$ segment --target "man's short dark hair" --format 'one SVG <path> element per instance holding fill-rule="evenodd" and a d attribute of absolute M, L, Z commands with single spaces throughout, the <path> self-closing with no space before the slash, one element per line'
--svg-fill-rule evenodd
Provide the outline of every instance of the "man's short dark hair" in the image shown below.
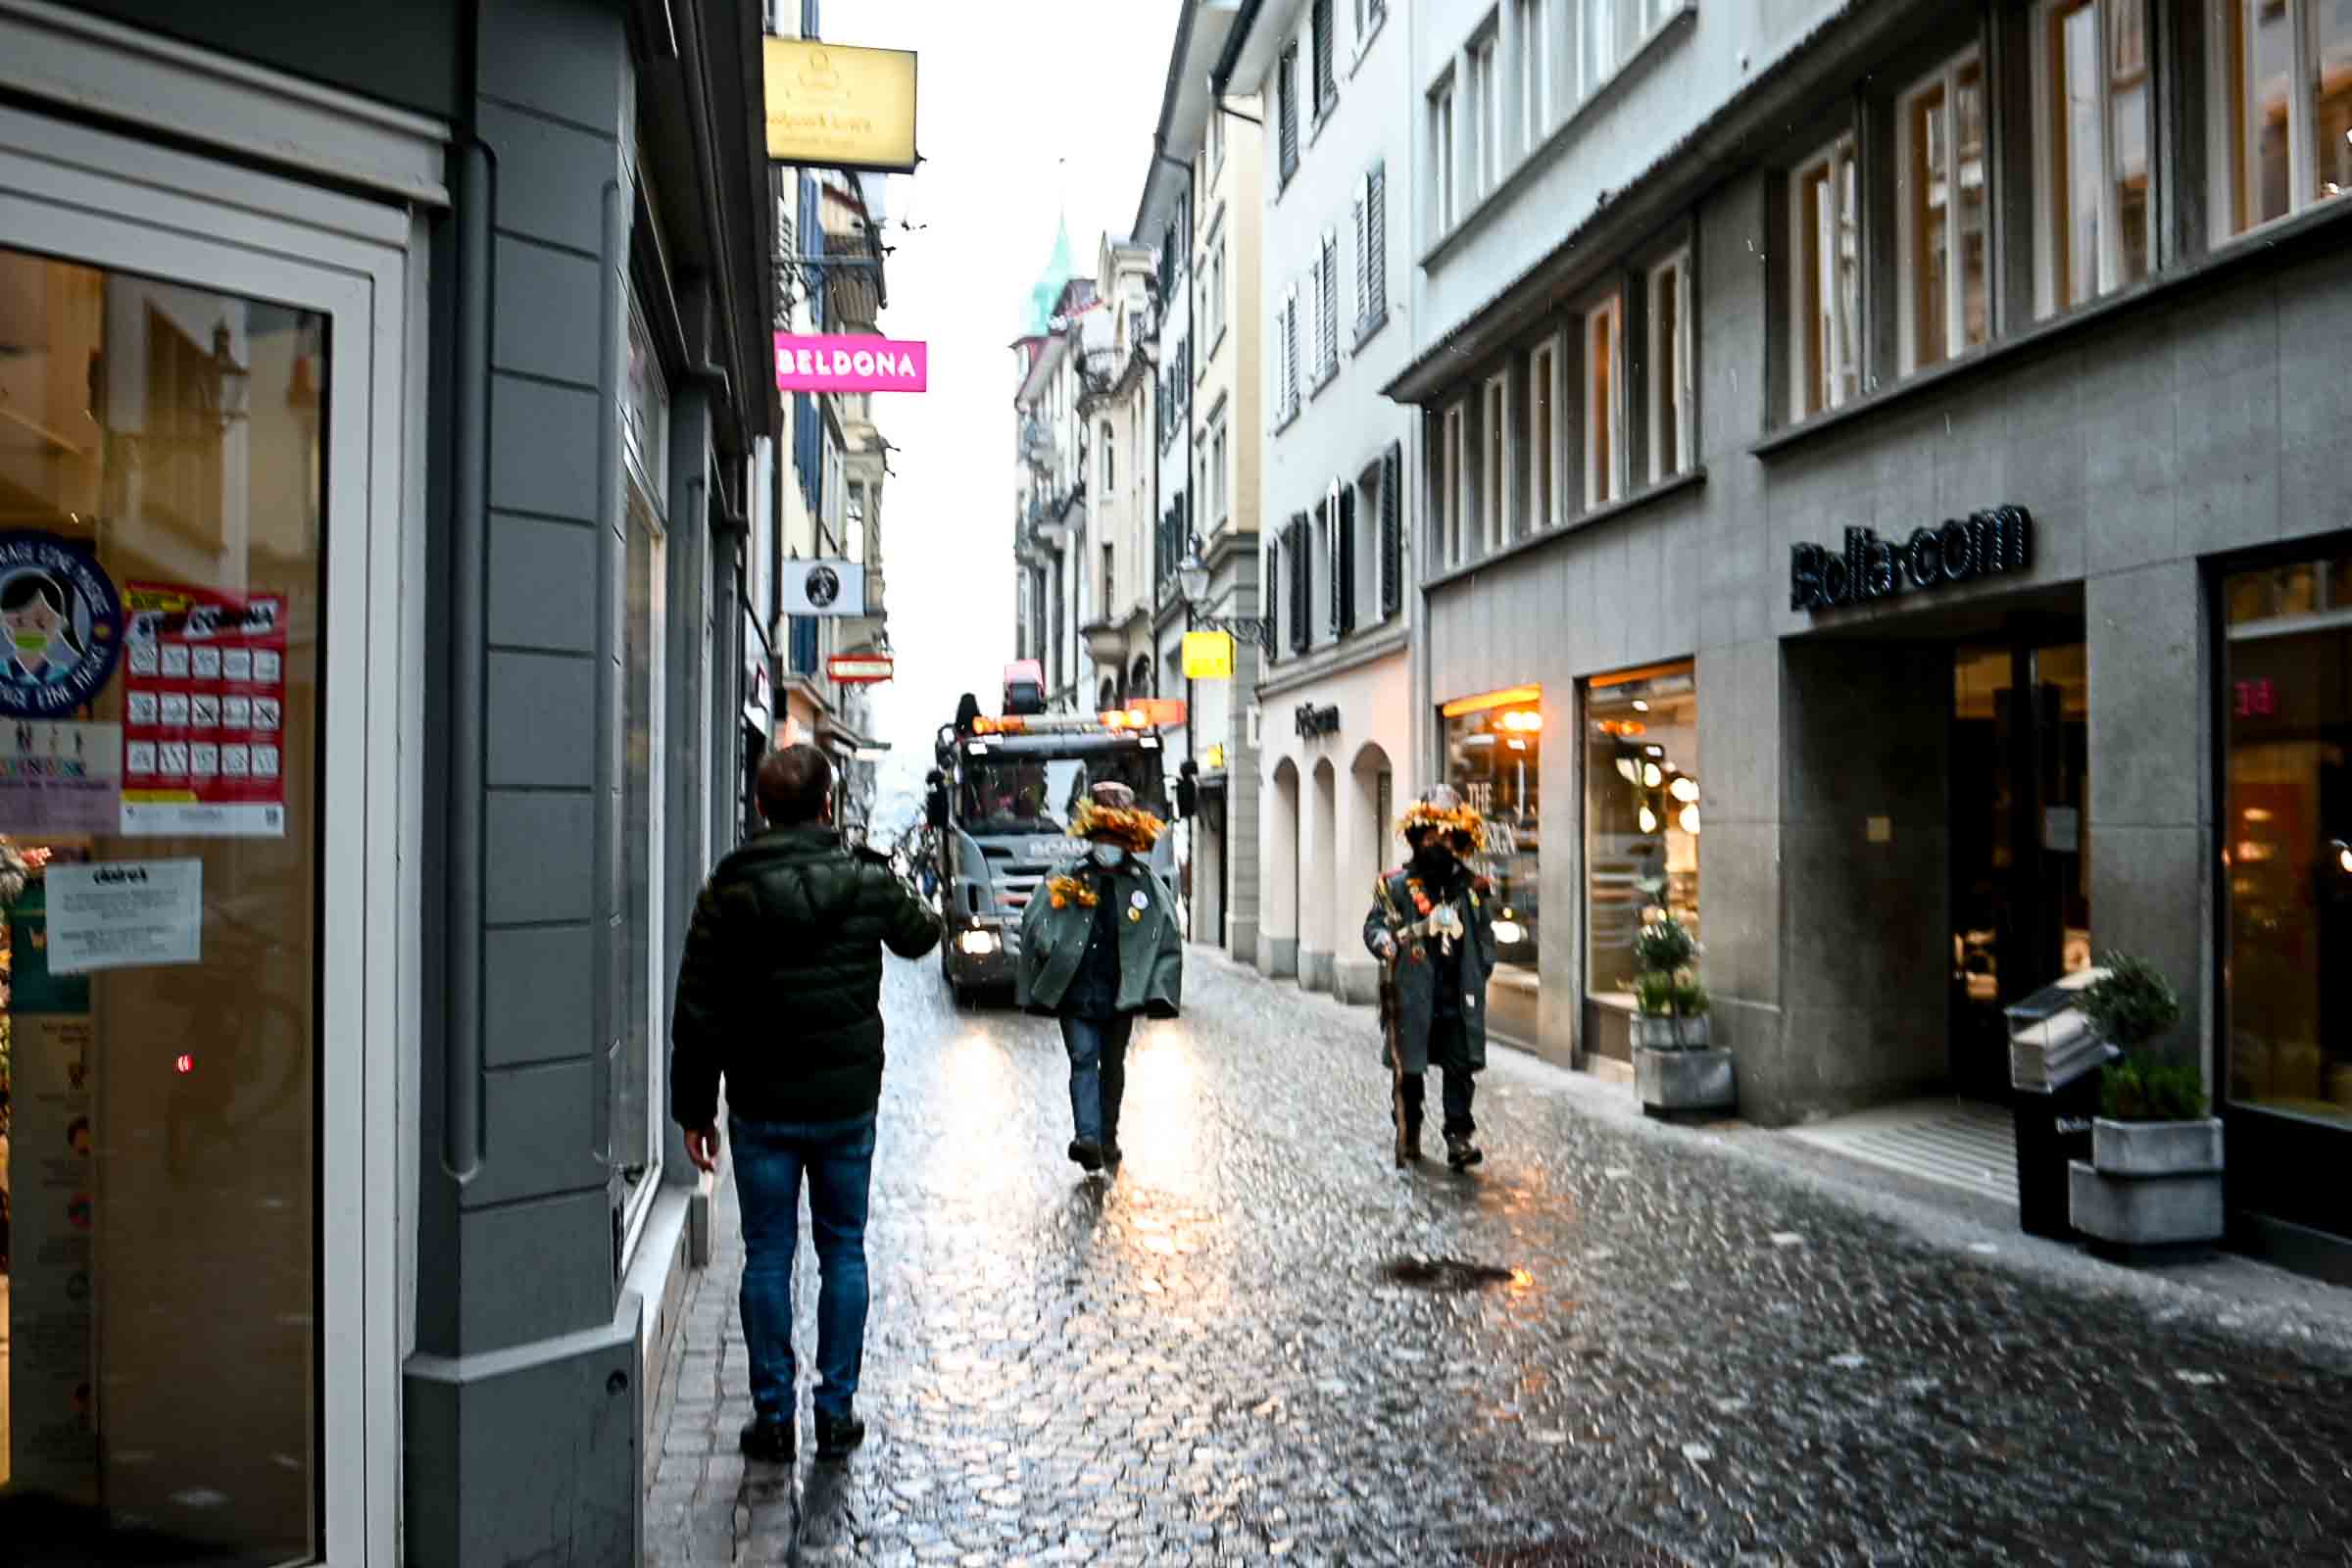
<path fill-rule="evenodd" d="M 773 826 L 798 826 L 814 822 L 820 815 L 831 792 L 832 770 L 827 757 L 813 745 L 798 744 L 770 754 L 760 763 L 755 790 L 761 814 Z"/>

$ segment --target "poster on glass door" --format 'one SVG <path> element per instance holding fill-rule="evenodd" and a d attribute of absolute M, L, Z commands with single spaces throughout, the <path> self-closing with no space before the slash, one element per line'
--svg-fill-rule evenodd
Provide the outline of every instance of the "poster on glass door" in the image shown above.
<path fill-rule="evenodd" d="M 133 582 L 123 588 L 126 616 L 121 831 L 125 836 L 279 837 L 285 825 L 284 734 L 286 605 L 282 596 L 238 597 L 197 587 Z"/>

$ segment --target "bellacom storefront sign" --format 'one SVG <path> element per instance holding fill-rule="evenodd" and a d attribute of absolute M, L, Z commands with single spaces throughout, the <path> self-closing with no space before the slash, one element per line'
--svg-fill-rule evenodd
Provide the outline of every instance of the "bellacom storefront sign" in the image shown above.
<path fill-rule="evenodd" d="M 927 343 L 894 340 L 868 335 L 803 335 L 779 332 L 774 337 L 778 389 L 787 392 L 924 392 L 927 388 Z"/>
<path fill-rule="evenodd" d="M 769 36 L 763 40 L 763 96 L 767 157 L 773 162 L 862 171 L 909 173 L 916 170 L 916 55 L 910 51 L 846 46 L 822 41 Z"/>
<path fill-rule="evenodd" d="M 2025 570 L 2031 563 L 2032 517 L 2024 507 L 2002 506 L 1930 527 L 1921 526 L 1899 544 L 1864 527 L 1846 528 L 1842 554 L 1817 544 L 1793 543 L 1790 555 L 1790 610 L 1813 612 L 1876 602 L 1905 593 L 1959 584 L 1987 576 Z"/>

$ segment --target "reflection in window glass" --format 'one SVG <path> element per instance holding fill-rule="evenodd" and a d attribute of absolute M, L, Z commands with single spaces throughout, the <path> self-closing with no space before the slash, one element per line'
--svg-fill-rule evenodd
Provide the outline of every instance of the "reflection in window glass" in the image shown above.
<path fill-rule="evenodd" d="M 2046 240 L 2041 290 L 2042 313 L 2065 310 L 2145 276 L 2149 253 L 2149 99 L 2144 0 L 2055 0 L 2044 9 L 2034 42 L 2046 136 L 2042 220 Z"/>
<path fill-rule="evenodd" d="M 1446 780 L 1487 821 L 1487 845 L 1475 868 L 1493 882 L 1498 960 L 1532 984 L 1537 963 L 1538 867 L 1540 845 L 1539 794 L 1543 723 L 1539 693 L 1528 688 L 1448 704 L 1445 716 Z M 1534 1039 L 1532 1019 L 1521 1038 Z M 1499 996 L 1490 1004 L 1499 1009 L 1505 1004 Z"/>
<path fill-rule="evenodd" d="M 2228 737 L 2227 811 L 2221 855 L 2228 885 L 2229 1094 L 2238 1103 L 2352 1125 L 2352 628 L 2330 623 L 2312 604 L 2308 592 L 2321 576 L 2316 564 L 2232 578 L 2226 587 L 2231 621 L 2224 701 Z"/>
<path fill-rule="evenodd" d="M 1981 64 L 1973 50 L 1954 60 L 1904 96 L 1902 108 L 1899 205 L 1904 372 L 1930 368 L 1987 340 L 1989 314 L 1984 86 Z"/>
<path fill-rule="evenodd" d="M 1670 914 L 1698 936 L 1698 863 L 1700 820 L 1694 666 L 1688 662 L 1621 677 L 1598 677 L 1589 687 L 1585 715 L 1585 790 L 1588 949 L 1587 987 L 1595 999 L 1631 1008 L 1635 938 L 1643 925 Z"/>
<path fill-rule="evenodd" d="M 2228 238 L 2352 189 L 2352 4 L 2344 0 L 2214 0 L 2214 111 L 2216 239 Z"/>
<path fill-rule="evenodd" d="M 13 541 L 42 553 L 0 567 L 0 611 L 12 634 L 0 678 L 19 687 L 75 681 L 102 648 L 128 647 L 80 707 L 4 726 L 0 747 L 24 760 L 104 757 L 123 777 L 84 820 L 14 803 L 0 819 L 0 1187 L 9 1217 L 0 1250 L 0 1491 L 97 1505 L 112 1523 L 142 1520 L 187 1558 L 254 1565 L 312 1560 L 318 1550 L 318 1311 L 317 932 L 321 823 L 318 746 L 324 399 L 331 351 L 324 318 L 214 291 L 0 249 L 0 509 Z M 67 975 L 48 969 L 51 878 L 85 861 L 193 864 L 201 889 L 200 961 Z M 54 564 L 62 548 L 84 553 L 123 598 L 138 634 L 123 641 L 106 607 Z M 208 634 L 201 606 L 228 611 L 266 635 Z"/>
<path fill-rule="evenodd" d="M 1794 255 L 1791 278 L 1792 366 L 1791 416 L 1800 419 L 1851 401 L 1858 391 L 1860 253 L 1853 137 L 1842 137 L 1800 167 L 1792 183 Z"/>

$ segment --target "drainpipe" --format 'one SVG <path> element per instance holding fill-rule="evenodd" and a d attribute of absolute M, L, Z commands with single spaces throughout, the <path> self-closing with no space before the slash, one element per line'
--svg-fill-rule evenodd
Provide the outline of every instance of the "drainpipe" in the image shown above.
<path fill-rule="evenodd" d="M 488 382 L 489 369 L 492 179 L 488 150 L 478 139 L 467 142 L 460 153 L 454 331 L 449 672 L 449 918 L 447 932 L 449 1009 L 442 1161 L 461 1187 L 478 1174 L 482 1159 L 484 846 Z"/>

